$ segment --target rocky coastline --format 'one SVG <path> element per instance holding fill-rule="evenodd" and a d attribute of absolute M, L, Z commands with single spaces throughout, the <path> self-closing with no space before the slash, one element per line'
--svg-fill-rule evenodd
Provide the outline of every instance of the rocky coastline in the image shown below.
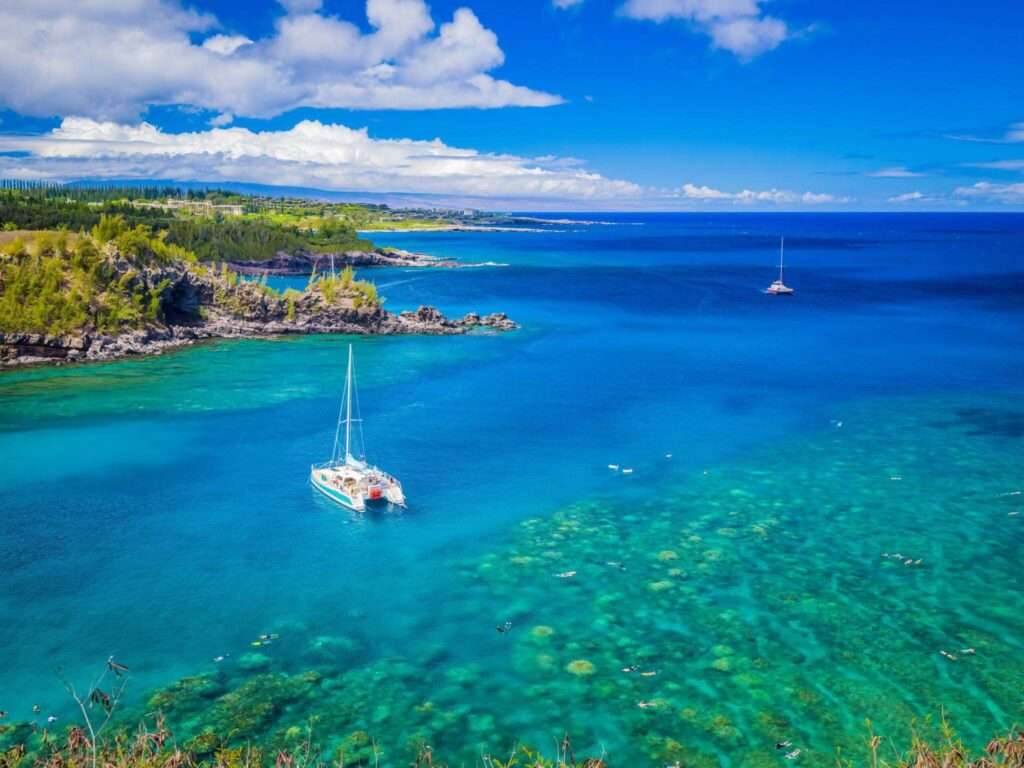
<path fill-rule="evenodd" d="M 466 268 L 486 266 L 502 266 L 493 262 L 475 263 L 462 262 L 394 248 L 378 249 L 366 251 L 350 251 L 334 253 L 317 253 L 299 250 L 293 253 L 280 252 L 272 259 L 264 261 L 228 261 L 228 267 L 239 274 L 248 275 L 307 275 L 314 271 L 327 272 L 333 265 L 336 270 L 350 266 L 354 268 L 381 267 L 401 267 Z"/>
<path fill-rule="evenodd" d="M 0 368 L 34 364 L 108 361 L 120 358 L 152 355 L 205 340 L 220 339 L 258 338 L 302 334 L 417 335 L 459 335 L 474 331 L 509 331 L 519 327 L 503 313 L 480 315 L 471 313 L 461 318 L 449 319 L 432 306 L 422 306 L 417 310 L 395 314 L 384 311 L 365 313 L 355 311 L 348 317 L 335 317 L 299 322 L 276 320 L 264 323 L 225 318 L 211 322 L 183 325 L 155 325 L 115 335 L 82 333 L 77 335 L 57 336 L 34 333 L 0 333 Z"/>
<path fill-rule="evenodd" d="M 457 335 L 479 330 L 495 332 L 517 329 L 517 324 L 501 312 L 481 316 L 473 313 L 450 320 L 434 307 L 422 306 L 417 310 L 396 313 L 385 310 L 379 301 L 361 296 L 357 285 L 344 286 L 341 280 L 326 279 L 330 291 L 318 282 L 303 291 L 277 292 L 256 281 L 238 280 L 238 275 L 228 270 L 217 271 L 193 264 L 177 263 L 142 267 L 135 261 L 112 251 L 108 256 L 113 269 L 129 285 L 157 293 L 160 305 L 159 320 L 115 333 L 100 333 L 87 326 L 65 335 L 14 331 L 0 332 L 0 367 L 47 363 L 102 361 L 124 357 L 159 354 L 163 351 L 209 339 L 254 338 L 296 334 L 430 335 Z"/>

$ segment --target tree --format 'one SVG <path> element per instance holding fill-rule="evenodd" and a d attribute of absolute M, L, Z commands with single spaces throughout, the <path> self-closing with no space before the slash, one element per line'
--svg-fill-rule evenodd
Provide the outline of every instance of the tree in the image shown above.
<path fill-rule="evenodd" d="M 123 215 L 119 214 L 110 215 L 102 214 L 98 223 L 92 230 L 92 235 L 99 243 L 108 243 L 129 230 L 128 226 Z"/>

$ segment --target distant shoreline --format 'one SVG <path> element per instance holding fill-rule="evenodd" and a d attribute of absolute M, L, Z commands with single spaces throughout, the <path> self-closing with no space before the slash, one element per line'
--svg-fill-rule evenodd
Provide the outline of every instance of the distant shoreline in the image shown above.
<path fill-rule="evenodd" d="M 524 227 L 459 225 L 433 225 L 402 228 L 368 229 L 356 229 L 357 234 L 392 233 L 446 232 L 530 232 L 534 233 L 547 232 L 545 229 Z"/>

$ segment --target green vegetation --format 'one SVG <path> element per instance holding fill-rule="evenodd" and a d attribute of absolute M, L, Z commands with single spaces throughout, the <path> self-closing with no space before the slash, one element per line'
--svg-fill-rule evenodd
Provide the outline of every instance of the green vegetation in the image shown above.
<path fill-rule="evenodd" d="M 128 228 L 123 220 L 104 218 L 94 237 L 80 237 L 73 246 L 66 233 L 40 233 L 29 246 L 19 237 L 0 248 L 0 332 L 40 332 L 59 335 L 86 328 L 105 333 L 113 333 L 162 320 L 161 298 L 167 283 L 146 284 L 135 267 L 120 271 L 98 250 L 97 243 L 114 242 L 121 251 L 138 254 L 140 264 L 155 263 L 188 258 L 188 254 L 153 237 L 145 226 Z"/>
<path fill-rule="evenodd" d="M 356 280 L 354 271 L 350 265 L 344 269 L 339 276 L 312 276 L 310 286 L 317 288 L 328 303 L 335 304 L 340 296 L 352 296 L 353 306 L 357 309 L 365 305 L 370 306 L 382 304 L 383 300 L 378 297 L 376 286 L 370 282 Z"/>
<path fill-rule="evenodd" d="M 267 213 L 265 205 L 252 198 L 218 192 L 160 195 L 174 190 L 144 187 L 138 195 L 133 188 L 84 190 L 79 188 L 37 187 L 12 189 L 4 182 L 0 186 L 0 231 L 65 229 L 71 231 L 87 231 L 98 225 L 103 217 L 119 216 L 131 229 L 143 224 L 154 233 L 164 233 L 166 244 L 179 246 L 194 253 L 201 261 L 264 261 L 272 258 L 279 252 L 336 252 L 373 250 L 373 244 L 357 235 L 351 223 L 322 206 L 293 208 L 283 205 Z"/>
<path fill-rule="evenodd" d="M 410 768 L 445 768 L 450 764 L 427 743 L 411 741 L 409 759 L 397 762 L 387 759 L 377 742 L 366 732 L 354 732 L 344 739 L 344 746 L 332 760 L 325 760 L 314 742 L 315 724 L 287 729 L 285 745 L 266 749 L 248 742 L 239 744 L 207 728 L 189 741 L 177 742 L 160 713 L 132 729 L 122 728 L 106 738 L 98 735 L 95 751 L 91 734 L 93 727 L 70 726 L 60 735 L 23 724 L 0 726 L 0 768 L 200 768 L 365 768 L 382 765 L 406 765 Z M 909 748 L 903 750 L 894 745 L 884 745 L 881 738 L 872 734 L 855 761 L 839 754 L 834 765 L 841 768 L 1024 768 L 1024 730 L 991 739 L 981 754 L 972 754 L 947 726 L 942 737 L 932 744 L 911 731 Z M 478 764 L 484 768 L 608 768 L 613 758 L 576 756 L 567 736 L 553 747 L 551 755 L 520 744 L 504 756 L 482 755 Z"/>
<path fill-rule="evenodd" d="M 319 230 L 305 230 L 292 226 L 280 225 L 257 219 L 239 218 L 233 219 L 217 216 L 213 218 L 185 217 L 172 220 L 168 226 L 168 241 L 193 251 L 201 261 L 264 261 L 272 258 L 279 252 L 293 253 L 300 250 L 318 252 L 338 252 L 373 249 L 372 243 L 359 239 L 354 230 L 344 224 L 333 222 Z"/>
<path fill-rule="evenodd" d="M 325 202 L 296 198 L 269 198 L 217 190 L 183 190 L 165 187 L 71 186 L 0 180 L 0 331 L 64 335 L 84 331 L 112 334 L 164 321 L 165 285 L 152 283 L 139 271 L 151 266 L 188 264 L 196 275 L 214 280 L 214 301 L 221 308 L 241 316 L 254 290 L 277 302 L 282 296 L 263 284 L 244 283 L 241 288 L 237 274 L 209 272 L 202 264 L 267 261 L 279 253 L 369 251 L 374 244 L 358 236 L 356 229 L 412 228 L 452 223 L 457 212 L 395 211 L 384 206 Z M 326 303 L 358 308 L 382 304 L 374 284 L 356 280 L 350 268 L 337 277 L 312 276 L 307 291 L 316 290 Z M 283 296 L 281 315 L 294 321 L 302 293 L 292 291 Z M 130 259 L 128 264 L 109 258 L 115 252 Z"/>
<path fill-rule="evenodd" d="M 97 225 L 103 215 L 121 214 L 131 225 L 142 224 L 160 228 L 167 225 L 169 218 L 167 214 L 159 210 L 134 207 L 124 201 L 91 202 L 72 198 L 57 198 L 27 194 L 14 190 L 2 190 L 0 194 L 0 230 L 46 230 L 62 228 L 74 231 L 88 230 Z"/>
<path fill-rule="evenodd" d="M 186 268 L 212 285 L 215 305 L 237 316 L 244 316 L 249 298 L 262 294 L 273 302 L 285 301 L 281 311 L 288 320 L 295 320 L 297 302 L 304 294 L 290 289 L 282 294 L 267 285 L 266 280 L 245 282 L 223 262 L 216 272 L 199 262 L 195 253 L 172 240 L 169 229 L 156 231 L 144 224 L 131 225 L 128 218 L 119 213 L 101 216 L 89 234 L 72 235 L 66 231 L 16 232 L 0 239 L 0 332 L 23 332 L 68 335 L 84 331 L 113 334 L 165 322 L 165 305 L 171 280 L 164 275 Z M 357 280 L 349 268 L 337 277 L 313 277 L 308 290 L 317 290 L 326 302 L 339 305 L 349 301 L 356 308 L 381 304 L 374 284 Z"/>
<path fill-rule="evenodd" d="M 373 243 L 358 236 L 357 231 L 434 229 L 439 227 L 468 224 L 485 225 L 509 223 L 505 216 L 466 211 L 426 210 L 397 210 L 381 205 L 321 201 L 302 198 L 247 195 L 217 189 L 185 190 L 172 187 L 92 186 L 45 184 L 0 179 L 0 231 L 66 229 L 70 231 L 86 231 L 97 225 L 103 216 L 120 215 L 131 228 L 143 223 L 154 232 L 167 231 L 166 242 L 190 250 L 202 261 L 264 261 L 272 258 L 279 252 L 293 253 L 299 250 L 317 253 L 373 250 Z"/>

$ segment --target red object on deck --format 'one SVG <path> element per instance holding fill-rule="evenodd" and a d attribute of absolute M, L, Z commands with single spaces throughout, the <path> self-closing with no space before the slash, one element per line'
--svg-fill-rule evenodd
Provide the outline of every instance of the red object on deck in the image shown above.
<path fill-rule="evenodd" d="M 382 491 L 380 487 L 373 486 L 369 488 L 369 497 L 371 500 L 380 499 L 382 495 Z"/>

